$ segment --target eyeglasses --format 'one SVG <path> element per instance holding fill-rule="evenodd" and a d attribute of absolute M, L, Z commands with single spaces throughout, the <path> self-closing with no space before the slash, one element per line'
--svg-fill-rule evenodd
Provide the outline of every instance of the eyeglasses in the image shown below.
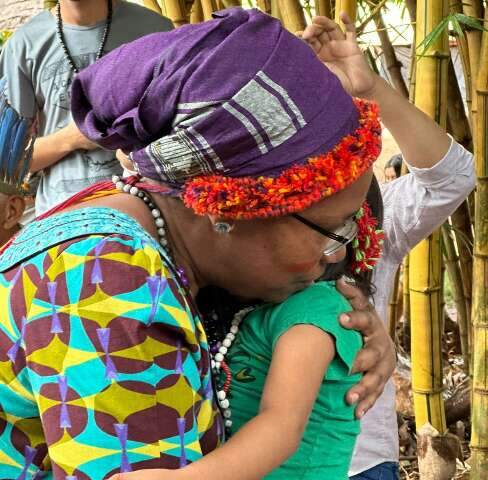
<path fill-rule="evenodd" d="M 292 214 L 293 217 L 310 228 L 332 240 L 323 252 L 323 255 L 328 256 L 333 254 L 343 247 L 349 244 L 356 238 L 358 231 L 358 227 L 354 217 L 353 216 L 346 220 L 342 226 L 332 231 L 327 230 L 321 227 L 298 214 Z"/>

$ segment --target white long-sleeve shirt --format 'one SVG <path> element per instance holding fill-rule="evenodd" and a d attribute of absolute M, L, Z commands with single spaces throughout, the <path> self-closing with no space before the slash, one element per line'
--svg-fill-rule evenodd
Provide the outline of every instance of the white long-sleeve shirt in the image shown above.
<path fill-rule="evenodd" d="M 382 193 L 384 205 L 384 219 L 385 241 L 383 254 L 375 270 L 374 284 L 378 288 L 373 300 L 379 316 L 386 322 L 388 305 L 396 272 L 405 255 L 421 240 L 427 237 L 451 215 L 473 189 L 475 185 L 475 177 L 472 154 L 452 140 L 450 148 L 444 158 L 431 168 L 421 169 L 409 166 L 410 173 L 392 182 L 382 185 Z M 350 477 L 385 462 L 398 462 L 399 456 L 398 431 L 395 404 L 395 388 L 391 379 L 387 384 L 383 393 L 374 406 L 361 421 L 361 433 L 358 438 L 349 472 Z"/>

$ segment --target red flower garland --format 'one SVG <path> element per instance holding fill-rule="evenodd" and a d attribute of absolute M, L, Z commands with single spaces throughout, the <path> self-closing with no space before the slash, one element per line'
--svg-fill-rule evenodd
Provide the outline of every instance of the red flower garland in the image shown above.
<path fill-rule="evenodd" d="M 277 177 L 249 177 L 233 178 L 220 175 L 201 176 L 190 180 L 185 184 L 182 197 L 185 205 L 201 215 L 210 214 L 229 219 L 249 219 L 281 216 L 304 210 L 313 204 L 345 188 L 358 179 L 375 161 L 381 150 L 381 128 L 376 104 L 362 100 L 354 99 L 359 112 L 359 127 L 354 133 L 343 138 L 337 146 L 327 153 L 309 159 L 305 165 L 293 165 Z"/>
<path fill-rule="evenodd" d="M 381 256 L 384 237 L 384 232 L 378 229 L 378 220 L 372 215 L 371 210 L 366 201 L 363 206 L 356 215 L 355 219 L 358 226 L 358 233 L 352 244 L 354 252 L 354 257 L 352 263 L 351 268 L 354 273 L 358 273 L 372 270 L 375 265 Z"/>

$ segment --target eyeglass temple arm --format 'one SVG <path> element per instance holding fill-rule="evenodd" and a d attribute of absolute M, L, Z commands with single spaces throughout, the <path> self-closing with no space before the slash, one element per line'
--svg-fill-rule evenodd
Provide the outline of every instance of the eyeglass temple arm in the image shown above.
<path fill-rule="evenodd" d="M 338 242 L 344 245 L 346 245 L 351 242 L 345 237 L 330 231 L 326 230 L 296 213 L 291 215 L 302 223 L 306 225 L 310 228 L 320 233 L 325 236 Z"/>

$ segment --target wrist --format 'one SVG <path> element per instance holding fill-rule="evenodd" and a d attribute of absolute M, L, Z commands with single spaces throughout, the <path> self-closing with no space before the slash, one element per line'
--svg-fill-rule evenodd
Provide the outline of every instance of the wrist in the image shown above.
<path fill-rule="evenodd" d="M 62 148 L 64 152 L 63 153 L 67 154 L 77 149 L 78 149 L 78 145 L 79 137 L 75 131 L 69 127 L 67 127 L 59 132 L 63 137 Z"/>
<path fill-rule="evenodd" d="M 360 94 L 359 97 L 365 100 L 372 101 L 378 101 L 382 90 L 385 86 L 386 81 L 377 74 L 373 74 L 374 80 L 371 87 L 366 91 Z"/>

